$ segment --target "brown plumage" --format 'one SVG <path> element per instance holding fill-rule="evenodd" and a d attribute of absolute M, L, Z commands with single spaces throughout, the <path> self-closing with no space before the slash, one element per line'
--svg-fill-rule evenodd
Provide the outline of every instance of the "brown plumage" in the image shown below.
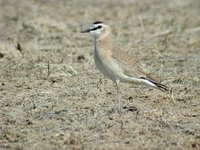
<path fill-rule="evenodd" d="M 111 29 L 110 27 L 106 25 L 99 21 L 95 21 L 90 28 L 82 32 L 82 33 L 89 32 L 93 35 L 94 39 L 94 57 L 95 63 L 97 67 L 101 72 L 112 80 L 117 84 L 118 92 L 120 87 L 120 82 L 125 82 L 133 84 L 141 84 L 150 86 L 159 89 L 163 91 L 168 91 L 169 89 L 168 87 L 158 82 L 153 78 L 149 75 L 144 72 L 139 66 L 134 63 L 133 58 L 128 56 L 125 52 L 118 50 L 120 49 L 113 48 Z"/>
<path fill-rule="evenodd" d="M 162 84 L 157 81 L 152 77 L 144 72 L 133 60 L 133 59 L 128 56 L 125 52 L 118 50 L 120 49 L 113 48 L 112 38 L 111 29 L 109 26 L 105 25 L 104 24 L 104 29 L 101 33 L 99 37 L 96 39 L 95 44 L 96 45 L 95 48 L 98 44 L 98 46 L 101 51 L 101 59 L 108 62 L 114 60 L 118 63 L 124 74 L 130 77 L 138 78 L 139 79 L 146 80 L 154 84 L 159 89 L 163 91 L 168 91 L 169 89 L 168 87 Z M 127 82 L 132 83 L 136 83 L 136 84 L 138 83 L 133 80 L 127 80 Z M 95 22 L 95 24 L 99 24 L 98 23 L 102 24 L 102 22 Z"/>

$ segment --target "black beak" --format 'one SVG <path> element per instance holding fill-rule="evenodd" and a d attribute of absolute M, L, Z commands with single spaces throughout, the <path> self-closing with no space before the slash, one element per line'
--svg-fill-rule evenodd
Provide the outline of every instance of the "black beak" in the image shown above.
<path fill-rule="evenodd" d="M 87 33 L 91 31 L 93 29 L 88 29 L 86 30 L 80 32 L 82 33 Z"/>

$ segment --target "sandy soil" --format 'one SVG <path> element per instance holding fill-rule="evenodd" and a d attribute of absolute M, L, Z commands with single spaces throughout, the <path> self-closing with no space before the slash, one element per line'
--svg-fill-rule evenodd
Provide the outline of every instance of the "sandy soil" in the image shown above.
<path fill-rule="evenodd" d="M 116 0 L 109 1 L 105 0 L 98 1 L 80 0 L 0 0 L 0 121 L 0 149 L 99 149 L 200 149 L 200 16 L 200 0 L 175 0 L 171 1 L 157 0 L 126 0 L 122 1 Z M 113 27 L 114 44 L 130 55 L 144 70 L 173 88 L 173 94 L 176 104 L 172 102 L 169 95 L 160 91 L 147 87 L 124 84 L 122 86 L 122 114 L 115 113 L 116 88 L 112 82 L 106 78 L 95 68 L 93 60 L 93 48 L 92 37 L 88 34 L 81 34 L 80 31 L 87 28 L 96 20 L 102 20 Z"/>

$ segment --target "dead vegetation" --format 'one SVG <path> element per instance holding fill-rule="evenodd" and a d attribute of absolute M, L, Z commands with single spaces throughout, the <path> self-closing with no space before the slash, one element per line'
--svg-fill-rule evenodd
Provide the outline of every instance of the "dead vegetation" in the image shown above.
<path fill-rule="evenodd" d="M 27 1 L 9 0 L 5 1 L 0 0 L 0 118 L 0 149 L 120 149 L 200 149 L 200 35 L 200 2 L 196 0 L 176 0 L 172 1 L 150 0 L 100 1 L 84 1 L 76 0 L 70 1 L 58 0 L 45 1 L 31 0 Z M 122 103 L 123 107 L 122 115 L 113 112 L 116 95 L 116 91 L 111 81 L 101 75 L 95 67 L 93 62 L 92 37 L 83 35 L 79 32 L 96 20 L 102 20 L 109 24 L 113 27 L 113 35 L 115 44 L 131 55 L 136 62 L 140 64 L 146 72 L 155 72 L 160 80 L 173 88 L 173 98 L 176 104 L 171 101 L 170 95 L 145 87 L 137 87 L 133 85 L 123 85 Z"/>

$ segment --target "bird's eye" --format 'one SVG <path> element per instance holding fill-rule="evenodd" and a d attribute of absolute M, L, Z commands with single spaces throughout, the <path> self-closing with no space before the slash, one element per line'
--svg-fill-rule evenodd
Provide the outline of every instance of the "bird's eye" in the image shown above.
<path fill-rule="evenodd" d="M 101 29 L 102 27 L 103 26 L 99 25 L 98 28 Z"/>

